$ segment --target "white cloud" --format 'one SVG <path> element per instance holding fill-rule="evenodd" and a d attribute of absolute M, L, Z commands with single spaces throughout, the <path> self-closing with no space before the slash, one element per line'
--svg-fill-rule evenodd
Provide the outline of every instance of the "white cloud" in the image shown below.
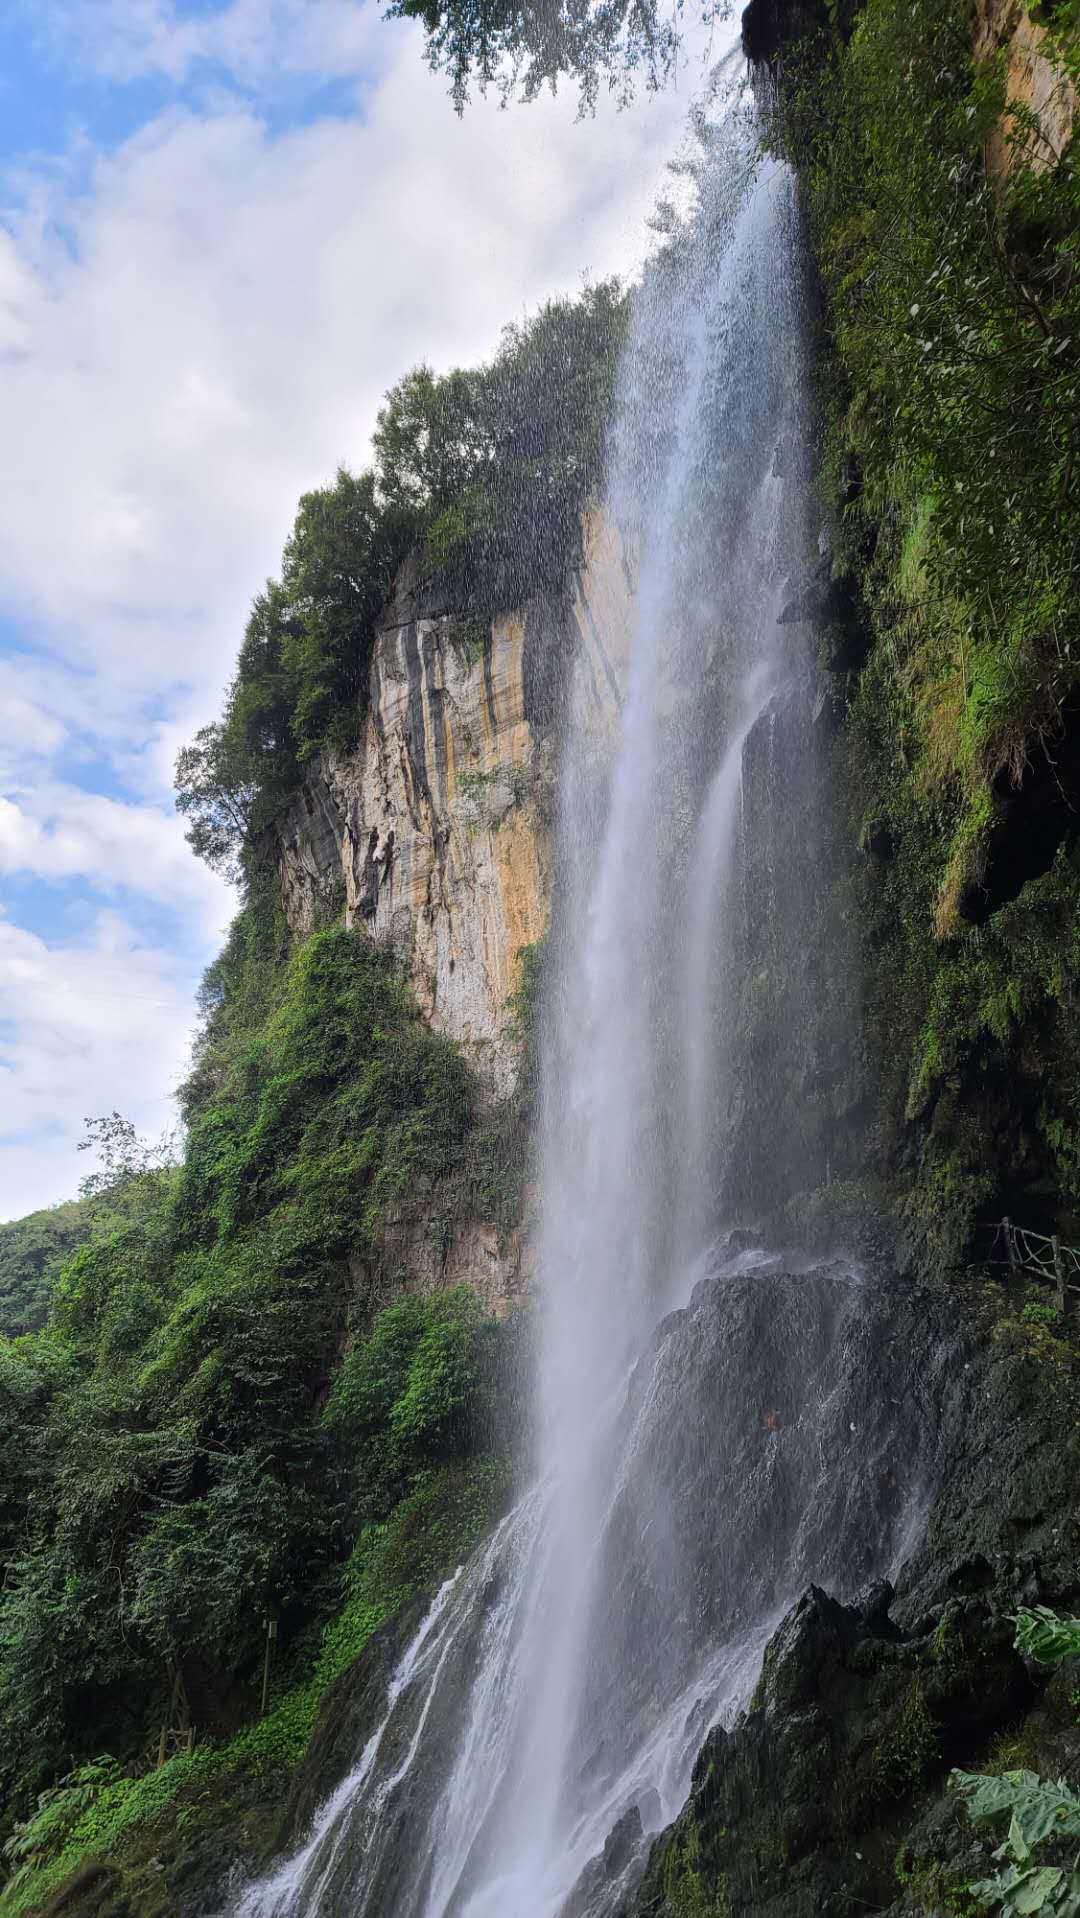
<path fill-rule="evenodd" d="M 216 936 L 234 908 L 230 889 L 190 855 L 178 816 L 144 805 L 131 804 L 62 784 L 38 783 L 16 798 L 0 797 L 0 874 L 27 875 L 48 880 L 79 879 L 105 893 L 127 890 L 162 904 L 196 914 L 207 938 Z"/>
<path fill-rule="evenodd" d="M 236 651 L 247 603 L 276 563 L 300 491 L 329 476 L 340 458 L 361 463 L 382 392 L 421 356 L 443 365 L 490 352 L 502 324 L 547 294 L 633 263 L 680 112 L 671 101 L 578 123 L 569 97 L 508 113 L 480 102 L 459 123 L 411 34 L 359 119 L 322 121 L 273 137 L 251 107 L 235 99 L 210 115 L 169 111 L 92 169 L 88 189 L 75 193 L 59 179 L 40 183 L 30 211 L 10 217 L 19 295 L 12 311 L 30 346 L 0 362 L 0 408 L 19 455 L 0 475 L 0 584 L 10 602 L 49 624 L 52 646 L 69 660 L 105 671 L 120 702 L 190 683 L 212 702 Z"/>
<path fill-rule="evenodd" d="M 289 73 L 329 78 L 355 75 L 381 58 L 384 29 L 379 6 L 354 0 L 232 0 L 208 13 L 182 13 L 168 0 L 54 0 L 44 16 L 54 39 L 78 50 L 83 60 L 103 77 L 122 82 L 155 75 L 182 84 L 202 62 L 223 66 L 244 85 L 265 87 Z"/>
<path fill-rule="evenodd" d="M 183 1073 L 191 1015 L 190 981 L 173 956 L 142 943 L 121 917 L 103 912 L 88 939 L 72 944 L 51 944 L 0 917 L 0 1187 L 0 1217 L 15 1216 L 73 1194 L 83 1167 L 75 1151 L 85 1118 L 120 1105 L 144 1132 L 157 1136 L 171 1122 L 171 1094 Z"/>

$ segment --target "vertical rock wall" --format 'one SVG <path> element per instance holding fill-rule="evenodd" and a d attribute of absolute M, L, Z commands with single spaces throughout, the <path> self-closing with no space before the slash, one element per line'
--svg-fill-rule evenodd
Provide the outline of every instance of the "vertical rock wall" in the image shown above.
<path fill-rule="evenodd" d="M 609 751 L 617 731 L 633 572 L 614 531 L 597 517 L 586 525 L 583 559 L 560 593 L 538 598 L 482 627 L 435 603 L 406 575 L 376 634 L 363 730 L 355 752 L 320 757 L 274 830 L 275 852 L 285 914 L 294 931 L 310 931 L 323 911 L 344 905 L 347 921 L 392 944 L 432 1025 L 462 1043 L 493 1093 L 507 1092 L 514 1076 L 505 1005 L 518 980 L 518 953 L 545 932 L 550 902 L 555 784 L 561 716 L 570 697 L 596 728 L 598 751 Z"/>
<path fill-rule="evenodd" d="M 1006 72 L 1006 97 L 1008 106 L 1029 110 L 1037 116 L 1042 138 L 1028 147 L 1028 159 L 1037 172 L 1056 165 L 1071 138 L 1077 110 L 1077 90 L 1052 58 L 1046 31 L 1017 0 L 976 0 L 974 49 L 976 58 L 982 60 L 1004 50 Z M 1008 113 L 1003 124 L 994 130 L 987 141 L 986 164 L 991 178 L 1002 179 L 1016 162 L 1008 136 L 1015 123 Z"/>

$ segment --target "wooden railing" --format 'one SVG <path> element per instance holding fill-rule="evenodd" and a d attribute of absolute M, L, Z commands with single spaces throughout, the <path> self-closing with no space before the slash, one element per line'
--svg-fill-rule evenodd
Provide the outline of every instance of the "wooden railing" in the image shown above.
<path fill-rule="evenodd" d="M 1005 1267 L 1014 1277 L 1028 1276 L 1053 1288 L 1059 1313 L 1064 1314 L 1069 1310 L 1074 1296 L 1080 1296 L 1080 1250 L 1061 1244 L 1057 1235 L 1044 1235 L 1016 1225 L 1006 1216 L 1001 1221 L 980 1228 L 981 1233 L 991 1235 L 988 1253 L 980 1260 L 981 1264 Z"/>

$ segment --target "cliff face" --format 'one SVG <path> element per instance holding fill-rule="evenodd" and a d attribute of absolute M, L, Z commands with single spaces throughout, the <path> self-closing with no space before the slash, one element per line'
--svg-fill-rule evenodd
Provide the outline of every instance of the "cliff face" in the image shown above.
<path fill-rule="evenodd" d="M 464 621 L 406 575 L 377 632 L 360 743 L 354 753 L 321 756 L 274 831 L 274 853 L 286 919 L 297 933 L 311 931 L 324 909 L 344 902 L 346 923 L 394 946 L 430 1024 L 461 1043 L 493 1093 L 506 1093 L 513 1078 L 513 1055 L 507 1041 L 507 1001 L 518 981 L 518 954 L 545 934 L 550 902 L 555 771 L 561 717 L 569 698 L 596 731 L 599 748 L 611 739 L 618 721 L 620 676 L 625 658 L 632 574 L 616 534 L 597 518 L 587 524 L 583 560 L 560 595 L 539 598 L 482 626 Z"/>
<path fill-rule="evenodd" d="M 1071 139 L 1077 108 L 1077 94 L 1074 86 L 1053 56 L 1046 31 L 1017 0 L 978 0 L 975 12 L 974 52 L 978 61 L 1004 51 L 1007 107 L 1037 116 L 1040 134 L 1027 153 L 1027 161 L 1037 172 L 1055 166 Z M 992 177 L 1000 178 L 1012 171 L 1017 151 L 1009 144 L 1009 135 L 1016 125 L 1011 111 L 986 141 L 986 165 Z"/>
<path fill-rule="evenodd" d="M 765 1652 L 761 1678 L 749 1707 L 729 1729 L 714 1728 L 701 1749 L 688 1804 L 653 1847 L 639 1892 L 617 1908 L 620 1918 L 682 1918 L 690 1911 L 759 1918 L 835 1918 L 854 1910 L 873 1910 L 893 1918 L 935 1918 L 990 1909 L 969 1887 L 990 1871 L 988 1834 L 972 1829 L 948 1783 L 951 1768 L 1033 1767 L 1046 1778 L 1074 1777 L 1079 1754 L 1073 1662 L 1056 1675 L 1021 1656 L 1014 1646 L 1016 1609 L 1043 1603 L 1068 1613 L 1077 1601 L 1076 1380 L 1072 1352 L 1023 1323 L 1020 1301 L 988 1287 L 978 1308 L 959 1309 L 937 1293 L 888 1284 L 868 1294 L 868 1323 L 882 1310 L 887 1332 L 876 1354 L 871 1334 L 857 1388 L 867 1396 L 851 1427 L 862 1433 L 895 1391 L 944 1475 L 917 1543 L 886 1581 L 870 1584 L 847 1606 L 812 1585 L 785 1616 Z M 913 1458 L 913 1441 L 901 1441 L 900 1456 Z M 910 1382 L 899 1385 L 900 1368 L 911 1363 Z M 925 1413 L 915 1411 L 922 1392 L 930 1393 Z"/>

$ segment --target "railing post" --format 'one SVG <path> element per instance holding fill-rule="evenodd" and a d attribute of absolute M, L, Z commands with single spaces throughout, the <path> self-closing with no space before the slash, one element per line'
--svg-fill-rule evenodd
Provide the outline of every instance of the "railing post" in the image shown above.
<path fill-rule="evenodd" d="M 266 1717 L 269 1708 L 270 1690 L 271 1654 L 272 1646 L 278 1635 L 278 1627 L 276 1617 L 267 1616 L 261 1703 L 261 1716 Z"/>
<path fill-rule="evenodd" d="M 1053 1234 L 1052 1239 L 1053 1257 L 1055 1276 L 1056 1306 L 1059 1317 L 1064 1317 L 1066 1312 L 1066 1295 L 1064 1266 L 1057 1234 Z"/>
<path fill-rule="evenodd" d="M 1017 1258 L 1012 1225 L 1007 1215 L 1002 1221 L 1005 1238 L 1006 1248 L 1010 1272 L 1010 1279 L 1015 1279 L 1017 1274 Z"/>

